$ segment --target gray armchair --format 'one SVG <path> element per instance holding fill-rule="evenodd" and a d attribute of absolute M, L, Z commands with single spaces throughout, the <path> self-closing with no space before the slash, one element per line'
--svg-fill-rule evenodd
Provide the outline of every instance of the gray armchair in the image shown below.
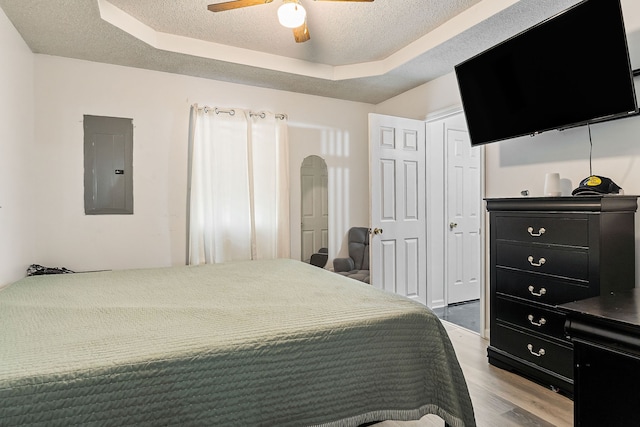
<path fill-rule="evenodd" d="M 366 283 L 370 283 L 369 261 L 369 229 L 364 227 L 352 227 L 348 233 L 348 246 L 349 258 L 336 258 L 333 263 L 334 267 L 334 271 L 340 274 Z"/>

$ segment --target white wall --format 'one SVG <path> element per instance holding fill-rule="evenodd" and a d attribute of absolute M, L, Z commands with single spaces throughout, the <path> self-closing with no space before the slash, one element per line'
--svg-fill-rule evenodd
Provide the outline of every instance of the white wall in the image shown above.
<path fill-rule="evenodd" d="M 35 243 L 39 262 L 46 265 L 62 265 L 75 270 L 139 268 L 185 264 L 186 220 L 187 144 L 190 104 L 272 111 L 289 115 L 292 206 L 292 255 L 300 253 L 300 196 L 299 169 L 304 157 L 315 153 L 326 159 L 330 176 L 330 258 L 339 252 L 349 226 L 368 224 L 368 156 L 367 115 L 374 107 L 368 104 L 349 102 L 144 70 L 41 55 L 35 55 L 35 126 L 38 212 L 35 221 L 38 237 Z M 134 215 L 85 216 L 83 205 L 83 133 L 82 122 L 84 114 L 132 118 L 134 125 Z"/>
<path fill-rule="evenodd" d="M 456 75 L 452 72 L 409 91 L 376 105 L 376 113 L 409 118 L 420 120 L 424 120 L 429 114 L 440 111 L 449 109 L 455 106 L 461 106 L 461 100 L 457 85 Z"/>
<path fill-rule="evenodd" d="M 33 78 L 34 72 L 33 55 L 0 8 L 0 189 L 0 286 L 10 283 L 23 276 L 28 265 L 36 261 L 33 250 L 34 232 L 33 234 L 34 211 L 39 208 L 37 201 L 32 198 L 32 160 L 34 140 L 34 106 Z"/>

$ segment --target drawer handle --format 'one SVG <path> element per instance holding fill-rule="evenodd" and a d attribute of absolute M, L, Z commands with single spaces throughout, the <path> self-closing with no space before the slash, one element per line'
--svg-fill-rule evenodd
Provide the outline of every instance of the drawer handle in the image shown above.
<path fill-rule="evenodd" d="M 527 316 L 529 321 L 532 325 L 540 327 L 546 324 L 546 319 L 544 318 L 540 318 L 539 322 L 534 322 L 534 316 L 531 314 Z"/>
<path fill-rule="evenodd" d="M 537 357 L 541 357 L 545 355 L 545 351 L 542 347 L 537 353 L 533 351 L 533 346 L 532 344 L 528 344 L 527 347 L 530 353 L 535 356 Z"/>
<path fill-rule="evenodd" d="M 538 232 L 539 233 L 534 233 L 534 228 L 529 226 L 527 230 L 532 237 L 539 237 L 545 233 L 546 232 L 545 228 L 540 228 Z"/>
<path fill-rule="evenodd" d="M 533 256 L 529 256 L 528 259 L 529 263 L 533 266 L 538 267 L 542 266 L 546 262 L 545 258 L 540 258 L 538 262 L 536 263 L 533 262 L 534 260 Z"/>
<path fill-rule="evenodd" d="M 541 288 L 539 292 L 539 293 L 534 292 L 534 288 L 535 289 L 533 285 L 530 285 L 528 288 L 529 291 L 533 296 L 540 297 L 546 294 L 546 290 L 545 288 Z"/>

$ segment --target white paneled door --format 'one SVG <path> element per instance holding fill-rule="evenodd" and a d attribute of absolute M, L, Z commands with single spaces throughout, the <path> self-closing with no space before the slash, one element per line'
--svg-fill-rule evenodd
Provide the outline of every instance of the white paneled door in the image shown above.
<path fill-rule="evenodd" d="M 375 114 L 369 114 L 370 155 L 371 231 L 370 241 L 371 261 L 370 269 L 372 285 L 413 299 L 426 305 L 426 253 L 425 182 L 426 158 L 425 122 L 421 121 Z"/>
<path fill-rule="evenodd" d="M 467 130 L 461 114 L 457 118 L 444 120 L 444 132 L 447 157 L 446 206 L 447 230 L 447 255 L 446 260 L 447 304 L 453 304 L 480 298 L 481 278 L 481 238 L 480 234 L 481 224 L 481 164 L 480 147 L 472 148 Z"/>

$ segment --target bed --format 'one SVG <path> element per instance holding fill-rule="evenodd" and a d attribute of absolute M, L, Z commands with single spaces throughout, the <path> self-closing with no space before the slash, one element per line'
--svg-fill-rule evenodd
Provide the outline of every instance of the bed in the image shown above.
<path fill-rule="evenodd" d="M 451 427 L 475 426 L 473 411 L 464 377 L 444 328 L 431 310 L 410 300 L 295 260 L 271 260 L 213 265 L 28 277 L 0 290 L 0 426 L 107 425 L 298 426 L 355 426 L 385 420 L 413 420 L 430 413 L 441 416 Z"/>

